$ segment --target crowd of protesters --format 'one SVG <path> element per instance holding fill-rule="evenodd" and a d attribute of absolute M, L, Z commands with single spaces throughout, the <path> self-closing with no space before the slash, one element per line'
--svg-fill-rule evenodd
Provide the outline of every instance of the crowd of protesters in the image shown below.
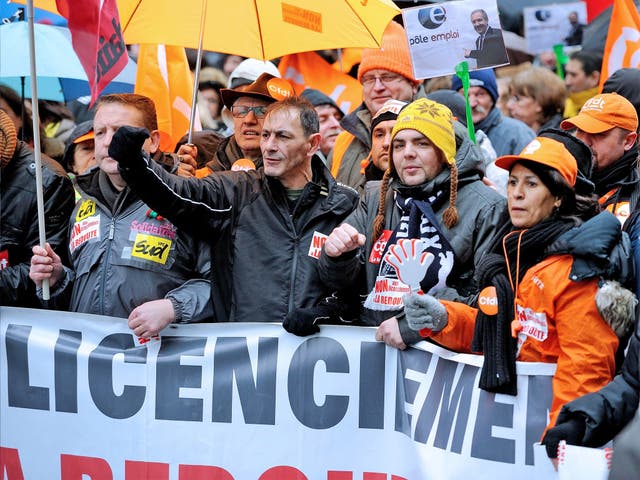
<path fill-rule="evenodd" d="M 471 141 L 466 122 L 462 82 L 457 76 L 446 78 L 437 90 L 413 76 L 406 34 L 400 24 L 391 22 L 378 49 L 364 49 L 354 75 L 363 87 L 362 103 L 350 112 L 343 111 L 328 92 L 309 89 L 298 95 L 273 63 L 218 54 L 219 65 L 203 68 L 198 89 L 203 132 L 195 132 L 191 145 L 181 138 L 175 152 L 160 152 L 157 117 L 152 99 L 133 94 L 104 94 L 86 122 L 62 104 L 42 103 L 44 211 L 47 245 L 39 247 L 32 130 L 28 111 L 17 93 L 0 84 L 0 146 L 2 210 L 0 220 L 0 304 L 125 317 L 137 337 L 154 338 L 171 322 L 278 322 L 297 336 L 317 333 L 324 322 L 377 327 L 376 339 L 400 350 L 425 339 L 455 351 L 485 355 L 480 388 L 517 396 L 515 361 L 557 363 L 549 421 L 542 440 L 553 459 L 560 440 L 595 447 L 607 442 L 633 421 L 640 397 L 636 308 L 640 287 L 640 176 L 638 170 L 638 111 L 640 107 L 640 69 L 617 70 L 599 89 L 602 52 L 578 51 L 570 56 L 563 80 L 546 66 L 518 65 L 518 72 L 487 69 L 471 71 L 468 97 L 476 142 Z M 479 298 L 489 298 L 498 309 L 485 309 Z M 412 260 L 420 265 L 419 273 L 405 268 Z M 634 456 L 634 448 L 621 448 L 620 455 Z M 611 478 L 624 478 L 616 466 Z M 43 281 L 52 298 L 44 300 Z"/>

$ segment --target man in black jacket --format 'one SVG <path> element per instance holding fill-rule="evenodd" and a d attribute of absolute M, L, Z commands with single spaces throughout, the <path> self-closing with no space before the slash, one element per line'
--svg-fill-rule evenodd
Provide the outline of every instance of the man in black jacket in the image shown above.
<path fill-rule="evenodd" d="M 475 58 L 477 63 L 477 68 L 480 68 L 508 63 L 502 32 L 500 29 L 491 27 L 489 25 L 488 15 L 486 11 L 482 9 L 476 9 L 471 12 L 471 22 L 479 36 L 476 40 L 476 49 L 472 50 L 465 49 L 464 54 L 465 58 Z"/>
<path fill-rule="evenodd" d="M 318 280 L 317 264 L 321 249 L 328 234 L 355 208 L 358 197 L 355 191 L 336 182 L 320 159 L 316 155 L 320 141 L 318 117 L 312 104 L 295 96 L 268 106 L 262 130 L 261 143 L 263 166 L 257 170 L 218 172 L 201 179 L 182 179 L 163 172 L 144 157 L 140 148 L 147 134 L 143 129 L 121 128 L 116 132 L 109 151 L 110 156 L 119 161 L 121 175 L 149 206 L 178 226 L 211 242 L 213 267 L 212 298 L 217 321 L 253 322 L 257 321 L 280 322 L 296 309 L 315 307 L 333 293 Z"/>
<path fill-rule="evenodd" d="M 1 214 L 0 219 L 0 305 L 36 308 L 41 306 L 35 291 L 35 286 L 29 278 L 29 264 L 31 257 L 31 247 L 39 243 L 38 217 L 36 199 L 36 188 L 34 152 L 25 142 L 18 141 L 15 127 L 8 115 L 0 108 L 0 166 L 1 170 L 0 195 Z M 49 243 L 58 254 L 65 258 L 68 228 L 67 223 L 74 205 L 74 193 L 71 181 L 58 163 L 42 154 L 42 172 L 43 186 L 45 235 Z"/>

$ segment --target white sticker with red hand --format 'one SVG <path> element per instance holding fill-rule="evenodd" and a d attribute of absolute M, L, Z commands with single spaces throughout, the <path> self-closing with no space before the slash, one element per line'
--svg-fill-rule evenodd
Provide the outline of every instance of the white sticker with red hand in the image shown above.
<path fill-rule="evenodd" d="M 389 247 L 389 249 L 385 257 L 385 261 L 395 268 L 399 280 L 408 285 L 412 293 L 420 291 L 420 283 L 423 279 L 434 258 L 432 253 L 424 251 L 425 243 L 420 239 L 400 239 L 397 243 Z"/>

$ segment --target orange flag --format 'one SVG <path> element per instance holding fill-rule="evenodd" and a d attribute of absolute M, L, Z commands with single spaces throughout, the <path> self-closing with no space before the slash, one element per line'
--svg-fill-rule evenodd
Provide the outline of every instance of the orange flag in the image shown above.
<path fill-rule="evenodd" d="M 136 82 L 134 92 L 152 98 L 155 104 L 158 120 L 158 127 L 161 136 L 160 149 L 166 152 L 172 152 L 175 148 L 177 141 L 188 131 L 193 91 L 193 77 L 190 70 L 184 48 L 173 46 L 142 44 L 138 53 Z M 194 126 L 194 130 L 201 130 L 199 123 Z"/>
<path fill-rule="evenodd" d="M 600 80 L 600 90 L 609 76 L 619 69 L 629 67 L 637 68 L 640 67 L 640 16 L 633 0 L 615 0 L 613 8 L 605 47 Z"/>
<path fill-rule="evenodd" d="M 349 113 L 362 103 L 362 86 L 356 79 L 335 69 L 315 52 L 306 52 L 283 56 L 278 67 L 283 77 L 291 82 L 298 95 L 306 88 L 313 88 L 322 92 L 332 98 L 345 114 Z"/>

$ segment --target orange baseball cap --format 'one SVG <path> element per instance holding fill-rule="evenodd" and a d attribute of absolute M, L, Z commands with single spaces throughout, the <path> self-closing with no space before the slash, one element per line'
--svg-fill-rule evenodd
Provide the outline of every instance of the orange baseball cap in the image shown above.
<path fill-rule="evenodd" d="M 73 144 L 78 144 L 88 140 L 94 140 L 94 138 L 95 138 L 93 129 L 91 130 L 85 134 L 73 140 Z"/>
<path fill-rule="evenodd" d="M 624 97 L 615 93 L 598 94 L 591 98 L 584 104 L 579 113 L 575 116 L 562 121 L 560 125 L 562 129 L 567 130 L 577 128 L 585 132 L 593 134 L 601 133 L 609 130 L 615 127 L 619 127 L 629 131 L 636 131 L 638 127 L 638 115 L 632 103 Z"/>
<path fill-rule="evenodd" d="M 519 155 L 511 155 L 499 157 L 495 162 L 496 165 L 506 170 L 510 170 L 513 164 L 520 160 L 526 160 L 547 166 L 558 171 L 571 187 L 575 186 L 578 169 L 576 160 L 561 142 L 545 137 L 537 137 L 526 146 Z"/>

